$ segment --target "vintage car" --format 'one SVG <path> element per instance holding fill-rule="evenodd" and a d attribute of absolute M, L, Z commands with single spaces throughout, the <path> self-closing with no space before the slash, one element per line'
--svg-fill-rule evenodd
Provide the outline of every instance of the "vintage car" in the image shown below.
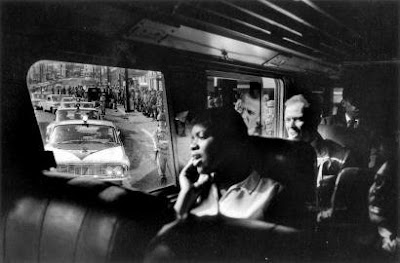
<path fill-rule="evenodd" d="M 82 120 L 85 115 L 87 116 L 89 120 L 97 120 L 99 119 L 98 110 L 95 108 L 74 108 L 70 107 L 72 108 L 59 108 L 56 114 L 55 122 L 58 122 L 68 120 Z"/>
<path fill-rule="evenodd" d="M 68 103 L 75 102 L 76 100 L 76 98 L 71 96 L 65 96 L 67 97 L 62 97 L 60 103 L 60 107 L 67 107 L 66 104 Z"/>
<path fill-rule="evenodd" d="M 49 94 L 51 95 L 47 95 L 45 100 L 42 101 L 41 105 L 43 110 L 46 111 L 53 113 L 55 113 L 60 105 L 61 97 L 61 95 L 53 94 Z"/>
<path fill-rule="evenodd" d="M 77 102 L 76 106 L 79 106 L 81 108 L 95 108 L 95 104 L 94 102 L 80 101 L 81 102 Z"/>
<path fill-rule="evenodd" d="M 85 119 L 79 120 L 64 121 L 54 124 L 44 149 L 49 151 L 53 151 L 57 167 L 54 169 L 58 172 L 72 174 L 76 176 L 82 176 L 95 178 L 108 181 L 121 181 L 125 179 L 130 166 L 129 160 L 125 153 L 124 147 L 119 137 L 119 132 L 113 123 L 108 121 L 92 120 Z"/>
<path fill-rule="evenodd" d="M 37 93 L 32 93 L 31 96 L 32 105 L 34 109 L 39 110 L 37 109 L 42 109 L 42 105 L 41 105 L 43 100 L 44 100 L 46 95 L 45 94 Z"/>
<path fill-rule="evenodd" d="M 78 107 L 81 108 L 95 108 L 95 102 L 91 102 L 75 100 L 73 101 L 63 102 L 62 105 L 62 107 L 69 108 L 73 107 L 74 108 Z"/>
<path fill-rule="evenodd" d="M 73 107 L 69 107 L 67 108 L 61 107 L 56 111 L 55 116 L 55 120 L 49 124 L 46 128 L 46 137 L 48 137 L 55 124 L 62 121 L 71 120 L 83 120 L 84 116 L 85 116 L 90 120 L 96 120 L 100 119 L 100 117 L 98 109 L 94 108 L 82 108 L 84 109 Z"/>

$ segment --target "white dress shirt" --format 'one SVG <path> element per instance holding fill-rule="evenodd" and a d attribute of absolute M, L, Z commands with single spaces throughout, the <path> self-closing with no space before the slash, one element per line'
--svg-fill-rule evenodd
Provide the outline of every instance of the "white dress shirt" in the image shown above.
<path fill-rule="evenodd" d="M 279 183 L 269 178 L 261 178 L 259 174 L 255 171 L 252 171 L 250 175 L 244 180 L 232 186 L 218 199 L 218 190 L 215 184 L 212 184 L 208 197 L 202 200 L 198 206 L 191 210 L 191 213 L 197 216 L 212 215 L 221 214 L 228 217 L 237 218 L 243 218 L 260 220 L 264 220 L 264 214 L 273 199 L 280 190 L 281 188 Z"/>

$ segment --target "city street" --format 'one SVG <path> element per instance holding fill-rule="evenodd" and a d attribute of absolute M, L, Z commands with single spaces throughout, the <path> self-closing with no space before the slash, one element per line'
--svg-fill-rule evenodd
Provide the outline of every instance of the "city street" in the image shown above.
<path fill-rule="evenodd" d="M 131 164 L 129 172 L 129 179 L 123 182 L 124 186 L 145 191 L 149 191 L 175 183 L 175 179 L 172 167 L 172 158 L 169 158 L 166 174 L 167 178 L 166 184 L 161 184 L 161 179 L 157 172 L 157 165 L 155 155 L 153 139 L 153 135 L 157 126 L 157 122 L 151 118 L 146 117 L 140 112 L 125 113 L 123 108 L 120 104 L 117 110 L 111 109 L 106 109 L 106 114 L 104 119 L 113 122 L 121 132 L 121 138 L 124 144 L 126 154 L 129 159 Z M 35 113 L 41 133 L 44 144 L 45 142 L 45 133 L 47 125 L 55 119 L 55 115 L 50 113 L 35 109 Z"/>

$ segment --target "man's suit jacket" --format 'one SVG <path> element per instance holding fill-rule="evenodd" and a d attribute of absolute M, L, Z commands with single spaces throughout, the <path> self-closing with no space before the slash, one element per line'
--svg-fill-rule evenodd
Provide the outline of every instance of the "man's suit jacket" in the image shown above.
<path fill-rule="evenodd" d="M 334 141 L 350 149 L 359 167 L 367 168 L 369 162 L 371 145 L 372 137 L 372 132 L 368 127 L 361 118 L 354 127 L 347 127 L 347 123 L 344 114 L 342 115 L 336 115 L 325 117 L 321 122 L 318 128 L 319 132 L 324 139 L 329 139 Z"/>

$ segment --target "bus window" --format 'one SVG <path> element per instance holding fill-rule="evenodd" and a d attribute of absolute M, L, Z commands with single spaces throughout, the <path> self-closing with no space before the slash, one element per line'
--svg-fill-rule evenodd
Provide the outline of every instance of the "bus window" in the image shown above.
<path fill-rule="evenodd" d="M 242 116 L 248 128 L 248 132 L 250 136 L 273 137 L 283 137 L 283 131 L 282 119 L 283 113 L 283 82 L 279 79 L 263 77 L 259 77 L 231 74 L 225 77 L 222 73 L 217 76 L 208 76 L 207 85 L 207 103 L 206 108 L 223 107 L 234 107 Z"/>
<path fill-rule="evenodd" d="M 333 102 L 332 115 L 336 115 L 341 102 L 343 98 L 343 88 L 341 87 L 336 87 L 334 88 L 333 89 Z"/>
<path fill-rule="evenodd" d="M 42 99 L 35 108 L 35 115 L 40 128 L 45 149 L 53 152 L 57 165 L 51 172 L 69 176 L 95 178 L 105 181 L 112 181 L 129 188 L 137 189 L 148 192 L 171 185 L 176 184 L 168 111 L 162 73 L 153 71 L 126 69 L 114 67 L 52 61 L 40 61 L 31 66 L 27 80 L 31 98 L 37 98 L 36 94 L 48 94 L 48 98 L 55 96 L 68 97 L 73 102 L 65 104 L 56 101 L 49 101 Z M 116 137 L 111 140 L 95 139 L 102 134 L 96 134 L 101 130 L 108 130 L 111 135 Z M 99 118 L 90 118 L 84 114 L 73 114 L 81 112 L 82 108 L 96 112 Z M 72 113 L 68 120 L 63 120 L 57 116 L 67 111 Z M 93 132 L 79 134 L 75 132 L 83 127 Z M 59 136 L 62 129 L 63 139 L 55 141 L 50 139 Z M 89 108 L 81 106 L 86 103 Z"/>

